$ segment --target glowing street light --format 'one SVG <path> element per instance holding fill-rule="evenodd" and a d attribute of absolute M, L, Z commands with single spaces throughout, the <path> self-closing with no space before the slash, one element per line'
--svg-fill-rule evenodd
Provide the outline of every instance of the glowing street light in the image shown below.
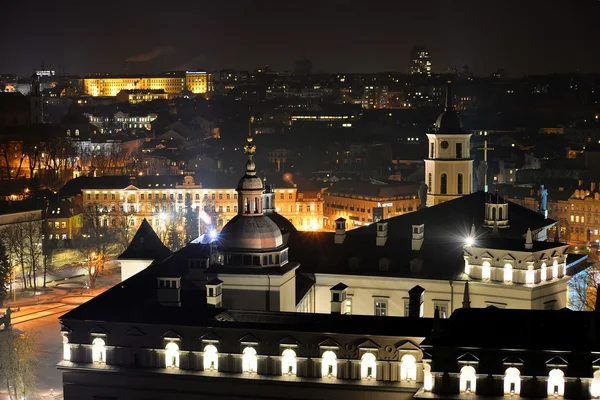
<path fill-rule="evenodd" d="M 473 246 L 475 242 L 474 238 L 469 236 L 470 237 L 465 238 L 465 245 L 468 247 Z"/>

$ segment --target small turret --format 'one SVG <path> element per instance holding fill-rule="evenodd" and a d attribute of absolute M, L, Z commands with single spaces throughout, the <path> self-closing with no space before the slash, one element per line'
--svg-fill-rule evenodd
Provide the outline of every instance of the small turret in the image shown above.
<path fill-rule="evenodd" d="M 470 298 L 469 287 L 469 283 L 468 279 L 465 283 L 464 289 L 463 298 L 462 304 L 463 308 L 470 308 L 470 303 L 471 305 Z"/>

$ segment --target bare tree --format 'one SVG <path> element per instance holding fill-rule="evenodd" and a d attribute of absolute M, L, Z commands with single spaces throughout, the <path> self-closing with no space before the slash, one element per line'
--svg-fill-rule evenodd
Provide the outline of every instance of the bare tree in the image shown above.
<path fill-rule="evenodd" d="M 598 294 L 597 289 L 600 282 L 600 264 L 596 261 L 593 265 L 573 276 L 568 284 L 570 294 L 569 301 L 570 308 L 580 311 L 592 311 L 595 309 L 596 299 Z"/>
<path fill-rule="evenodd" d="M 16 276 L 15 272 L 20 268 L 22 273 L 23 289 L 27 289 L 26 262 L 26 250 L 23 244 L 25 240 L 25 231 L 23 226 L 19 223 L 15 223 L 4 228 L 1 233 L 2 235 L 2 240 L 8 252 L 9 259 L 14 275 Z"/>
<path fill-rule="evenodd" d="M 37 271 L 43 259 L 42 232 L 42 221 L 36 217 L 32 216 L 23 218 L 19 224 L 23 226 L 24 236 L 24 243 L 22 244 L 25 250 L 26 255 L 25 259 L 28 267 L 28 273 L 30 277 L 30 282 L 32 282 L 33 289 L 37 289 Z M 43 284 L 45 287 L 45 280 Z"/>
<path fill-rule="evenodd" d="M 35 349 L 36 335 L 30 331 L 21 332 L 11 329 L 0 331 L 0 360 L 0 383 L 6 386 L 10 400 L 19 400 L 33 397 L 36 392 L 35 385 L 38 363 L 35 357 Z"/>

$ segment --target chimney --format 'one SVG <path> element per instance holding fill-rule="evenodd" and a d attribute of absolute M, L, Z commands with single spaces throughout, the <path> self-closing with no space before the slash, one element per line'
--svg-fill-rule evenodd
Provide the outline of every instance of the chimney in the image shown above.
<path fill-rule="evenodd" d="M 425 289 L 418 285 L 409 290 L 409 317 L 418 318 L 423 316 L 423 309 L 424 295 Z"/>
<path fill-rule="evenodd" d="M 181 277 L 157 277 L 158 282 L 157 299 L 159 304 L 167 306 L 174 306 L 178 307 L 181 305 L 180 298 L 180 293 Z"/>
<path fill-rule="evenodd" d="M 377 222 L 376 244 L 378 246 L 383 246 L 386 244 L 388 233 L 388 223 L 386 222 Z"/>
<path fill-rule="evenodd" d="M 421 225 L 412 225 L 412 250 L 414 251 L 418 251 L 420 250 L 424 240 L 424 224 L 419 224 Z"/>
<path fill-rule="evenodd" d="M 346 220 L 341 217 L 335 220 L 335 244 L 341 244 L 344 242 L 346 235 Z"/>
<path fill-rule="evenodd" d="M 526 238 L 525 249 L 533 249 L 533 244 L 532 233 L 529 227 L 526 234 Z"/>
<path fill-rule="evenodd" d="M 331 314 L 345 314 L 345 307 L 343 307 L 346 299 L 347 291 L 348 286 L 341 282 L 334 286 L 330 289 L 331 295 Z"/>
<path fill-rule="evenodd" d="M 463 308 L 470 308 L 470 298 L 469 287 L 469 283 L 468 279 L 465 283 L 464 289 L 463 298 L 462 304 Z"/>
<path fill-rule="evenodd" d="M 434 311 L 434 315 L 432 331 L 432 338 L 435 339 L 439 339 L 441 336 L 441 323 L 440 318 L 439 311 L 438 307 L 435 307 Z"/>
<path fill-rule="evenodd" d="M 211 280 L 205 284 L 206 290 L 206 297 L 208 307 L 221 308 L 222 306 L 222 291 L 223 281 L 217 278 Z"/>

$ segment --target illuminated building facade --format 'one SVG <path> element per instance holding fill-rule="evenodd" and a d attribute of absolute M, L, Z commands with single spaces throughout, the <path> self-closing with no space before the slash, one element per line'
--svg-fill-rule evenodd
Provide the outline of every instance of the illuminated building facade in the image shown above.
<path fill-rule="evenodd" d="M 212 78 L 210 74 L 206 72 L 188 71 L 169 72 L 158 75 L 134 76 L 109 76 L 99 77 L 91 76 L 84 78 L 84 92 L 89 95 L 94 96 L 117 96 L 118 93 L 124 90 L 163 90 L 168 94 L 179 94 L 187 90 L 195 94 L 201 94 L 212 90 Z"/>
<path fill-rule="evenodd" d="M 123 102 L 127 102 L 131 104 L 137 104 L 142 102 L 158 100 L 168 100 L 168 94 L 162 89 L 149 90 L 135 89 L 133 90 L 123 90 L 119 92 L 116 96 L 117 100 Z"/>
<path fill-rule="evenodd" d="M 387 86 L 365 86 L 363 93 L 362 99 L 360 100 L 362 108 L 369 109 L 383 109 L 388 108 L 389 103 L 388 88 Z"/>
<path fill-rule="evenodd" d="M 425 47 L 421 46 L 416 46 L 411 50 L 410 57 L 409 73 L 412 75 L 422 75 L 431 76 L 432 65 L 431 62 L 431 57 L 429 51 Z"/>
<path fill-rule="evenodd" d="M 323 192 L 324 204 L 324 229 L 329 230 L 335 229 L 335 220 L 341 217 L 346 219 L 347 223 L 346 229 L 352 229 L 371 224 L 380 220 L 394 217 L 417 210 L 419 203 L 417 194 L 418 185 L 414 184 L 390 185 L 377 185 L 366 182 L 357 182 L 348 181 L 335 183 Z"/>

